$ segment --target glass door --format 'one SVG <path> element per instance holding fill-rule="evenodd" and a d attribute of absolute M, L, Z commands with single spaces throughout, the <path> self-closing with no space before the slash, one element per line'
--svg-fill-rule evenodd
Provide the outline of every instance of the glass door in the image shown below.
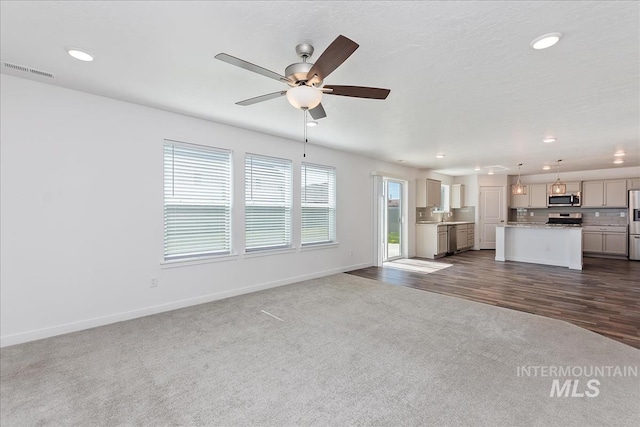
<path fill-rule="evenodd" d="M 403 205 L 403 182 L 385 179 L 384 184 L 384 188 L 386 204 L 385 213 L 385 228 L 384 232 L 385 246 L 385 255 L 384 260 L 387 261 L 402 258 L 402 243 L 403 213 L 402 209 Z"/>

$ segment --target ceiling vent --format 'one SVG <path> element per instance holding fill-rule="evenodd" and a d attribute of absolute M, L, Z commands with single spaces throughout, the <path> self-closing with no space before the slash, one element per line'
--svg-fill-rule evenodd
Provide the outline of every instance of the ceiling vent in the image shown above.
<path fill-rule="evenodd" d="M 510 170 L 509 168 L 499 165 L 494 165 L 492 166 L 484 166 L 483 169 L 489 169 L 494 171 L 506 171 Z"/>
<path fill-rule="evenodd" d="M 51 73 L 39 70 L 24 66 L 2 61 L 2 66 L 6 69 L 27 73 L 39 76 L 49 78 L 55 78 L 55 76 Z"/>

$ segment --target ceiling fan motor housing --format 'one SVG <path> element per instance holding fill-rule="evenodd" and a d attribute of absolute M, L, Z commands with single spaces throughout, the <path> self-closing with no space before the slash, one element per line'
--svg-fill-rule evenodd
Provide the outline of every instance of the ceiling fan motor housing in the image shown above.
<path fill-rule="evenodd" d="M 306 84 L 307 80 L 307 75 L 314 64 L 306 62 L 302 62 L 300 63 L 295 63 L 288 66 L 285 70 L 285 76 L 291 81 L 290 86 L 297 86 L 301 84 Z M 321 86 L 322 81 L 314 83 L 314 86 L 317 87 Z"/>

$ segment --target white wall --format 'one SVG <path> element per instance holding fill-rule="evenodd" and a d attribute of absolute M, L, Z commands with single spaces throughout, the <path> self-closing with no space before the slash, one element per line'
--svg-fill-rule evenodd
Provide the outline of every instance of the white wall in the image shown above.
<path fill-rule="evenodd" d="M 298 142 L 18 78 L 1 75 L 1 230 L 0 244 L 1 342 L 3 346 L 104 324 L 369 265 L 372 265 L 372 171 L 384 171 L 409 180 L 409 237 L 415 235 L 415 169 L 315 146 L 308 147 L 306 161 L 337 167 L 337 225 L 338 247 L 257 257 L 243 256 L 243 155 L 248 152 L 288 158 L 294 161 L 294 204 L 299 198 L 302 145 Z M 233 149 L 235 185 L 233 222 L 237 256 L 218 262 L 168 268 L 161 266 L 163 241 L 163 142 L 164 138 Z M 149 288 L 151 277 L 158 277 L 159 287 Z M 295 209 L 294 224 L 299 225 L 299 209 Z M 415 244 L 411 237 L 409 252 L 415 253 Z"/>

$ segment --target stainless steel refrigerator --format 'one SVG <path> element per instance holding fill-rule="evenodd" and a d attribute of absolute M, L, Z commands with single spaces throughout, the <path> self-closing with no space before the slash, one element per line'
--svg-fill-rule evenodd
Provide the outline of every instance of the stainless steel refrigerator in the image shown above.
<path fill-rule="evenodd" d="M 640 190 L 629 190 L 629 210 L 628 214 L 629 222 L 629 260 L 640 260 Z"/>

